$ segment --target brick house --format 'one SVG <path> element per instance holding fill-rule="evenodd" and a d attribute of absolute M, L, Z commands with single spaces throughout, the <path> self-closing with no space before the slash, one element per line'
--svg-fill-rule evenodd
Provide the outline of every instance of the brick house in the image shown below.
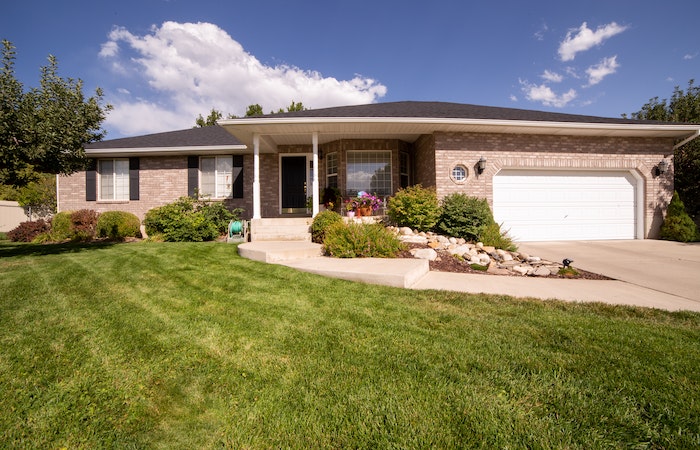
<path fill-rule="evenodd" d="M 94 209 L 98 211 L 125 210 L 142 217 L 150 209 L 196 192 L 244 209 L 243 217 L 254 219 L 316 215 L 319 201 L 307 212 L 306 197 L 320 198 L 319 192 L 326 186 L 336 187 L 347 197 L 362 190 L 386 197 L 413 183 L 435 188 L 440 198 L 457 191 L 488 199 L 496 219 L 518 240 L 556 240 L 635 239 L 656 238 L 673 190 L 673 149 L 699 135 L 700 125 L 663 123 L 438 102 L 397 102 L 310 110 L 220 121 L 218 126 L 199 128 L 98 142 L 85 147 L 92 164 L 87 170 L 58 180 L 58 210 Z"/>

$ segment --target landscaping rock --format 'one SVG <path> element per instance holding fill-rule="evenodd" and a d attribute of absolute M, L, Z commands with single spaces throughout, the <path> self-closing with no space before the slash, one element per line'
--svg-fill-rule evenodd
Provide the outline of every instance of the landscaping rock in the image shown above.
<path fill-rule="evenodd" d="M 423 249 L 417 249 L 414 254 L 413 252 L 412 252 L 415 258 L 422 259 L 426 259 L 430 261 L 433 261 L 437 259 L 438 255 L 438 254 L 434 249 L 430 248 L 425 248 Z"/>

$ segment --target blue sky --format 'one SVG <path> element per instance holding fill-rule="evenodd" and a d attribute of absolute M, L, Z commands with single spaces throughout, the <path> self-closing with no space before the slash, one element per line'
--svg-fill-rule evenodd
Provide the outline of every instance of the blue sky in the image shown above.
<path fill-rule="evenodd" d="M 16 76 L 28 88 L 38 84 L 39 70 L 50 53 L 58 58 L 60 76 L 83 79 L 88 95 L 101 86 L 108 102 L 115 106 L 104 124 L 110 138 L 191 127 L 198 114 L 206 115 L 211 108 L 242 116 L 248 104 L 260 103 L 267 113 L 300 100 L 307 108 L 407 100 L 444 101 L 614 117 L 636 111 L 652 97 L 668 98 L 676 85 L 684 89 L 691 78 L 700 79 L 700 2 L 694 0 L 529 1 L 511 0 L 496 2 L 456 1 L 309 1 L 163 0 L 77 1 L 21 0 L 4 5 L 0 17 L 0 37 L 16 45 Z"/>

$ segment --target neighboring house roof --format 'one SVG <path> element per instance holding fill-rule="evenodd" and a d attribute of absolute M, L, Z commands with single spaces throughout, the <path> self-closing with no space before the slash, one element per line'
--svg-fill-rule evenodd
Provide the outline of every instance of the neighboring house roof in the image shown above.
<path fill-rule="evenodd" d="M 121 156 L 131 156 L 161 154 L 187 154 L 208 153 L 220 151 L 246 151 L 246 146 L 234 136 L 220 126 L 216 125 L 133 137 L 108 140 L 92 143 L 85 146 L 86 154 L 90 156 L 104 156 L 117 153 Z"/>
<path fill-rule="evenodd" d="M 532 134 L 637 137 L 666 137 L 676 139 L 692 139 L 700 133 L 700 125 L 599 117 L 453 103 L 404 101 L 300 111 L 245 118 L 220 120 L 219 124 L 251 148 L 255 134 L 260 136 L 260 152 L 273 152 L 278 145 L 311 144 L 311 134 L 318 133 L 319 144 L 345 138 L 382 139 L 400 139 L 412 143 L 421 135 L 435 132 Z"/>

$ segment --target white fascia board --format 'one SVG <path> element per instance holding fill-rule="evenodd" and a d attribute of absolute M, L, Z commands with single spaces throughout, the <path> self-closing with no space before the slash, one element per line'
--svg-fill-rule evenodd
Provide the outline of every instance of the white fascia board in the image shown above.
<path fill-rule="evenodd" d="M 157 156 L 180 155 L 209 154 L 244 153 L 249 149 L 246 145 L 204 146 L 188 147 L 189 146 L 168 147 L 123 148 L 85 149 L 86 156 Z"/>
<path fill-rule="evenodd" d="M 689 136 L 700 130 L 700 125 L 694 124 L 645 124 L 569 122 L 532 121 L 481 119 L 439 118 L 385 117 L 325 117 L 283 118 L 268 117 L 256 119 L 228 119 L 218 121 L 221 126 L 247 127 L 266 127 L 261 133 L 274 133 L 272 129 L 275 125 L 316 124 L 320 126 L 338 124 L 379 124 L 383 123 L 394 124 L 434 125 L 493 127 L 529 129 L 536 133 L 536 129 L 555 129 L 561 131 L 563 135 L 568 131 L 601 131 L 609 135 L 619 131 L 627 135 L 649 136 L 660 133 L 680 138 Z"/>

